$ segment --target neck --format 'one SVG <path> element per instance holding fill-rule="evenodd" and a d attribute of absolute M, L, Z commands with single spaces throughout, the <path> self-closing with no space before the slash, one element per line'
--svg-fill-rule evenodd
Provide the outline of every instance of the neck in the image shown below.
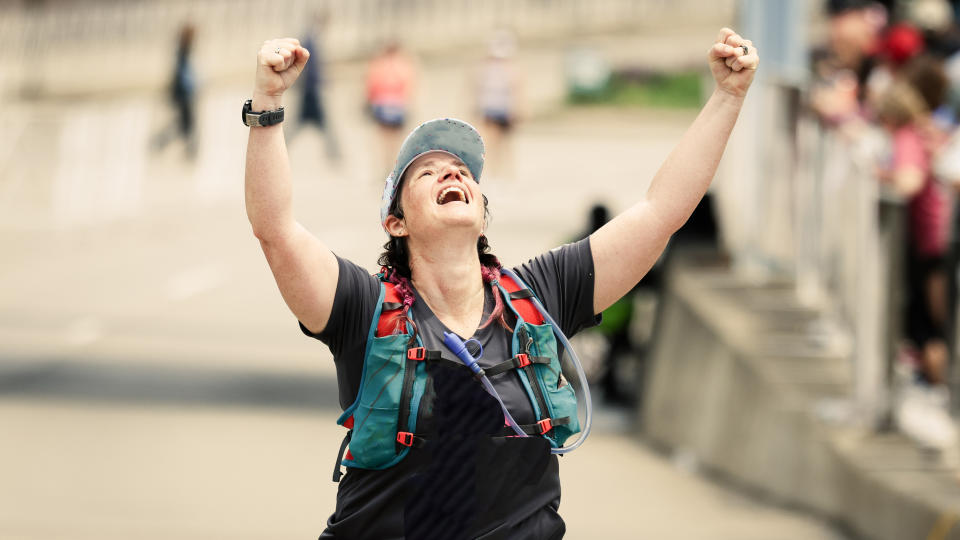
<path fill-rule="evenodd" d="M 475 240 L 472 244 L 458 243 L 454 245 L 439 245 L 421 246 L 411 241 L 408 245 L 410 254 L 409 261 L 412 282 L 421 296 L 438 317 L 444 316 L 456 319 L 470 318 L 482 316 L 484 295 L 480 263 Z"/>

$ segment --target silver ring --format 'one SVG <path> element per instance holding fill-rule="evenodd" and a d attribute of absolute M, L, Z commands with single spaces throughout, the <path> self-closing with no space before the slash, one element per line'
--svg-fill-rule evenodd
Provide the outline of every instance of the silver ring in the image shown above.
<path fill-rule="evenodd" d="M 279 47 L 275 49 L 275 53 L 279 55 L 281 51 L 281 47 L 280 49 Z"/>
<path fill-rule="evenodd" d="M 743 54 L 745 55 L 749 54 L 749 51 L 748 46 L 744 45 L 741 45 L 742 51 L 743 49 Z"/>

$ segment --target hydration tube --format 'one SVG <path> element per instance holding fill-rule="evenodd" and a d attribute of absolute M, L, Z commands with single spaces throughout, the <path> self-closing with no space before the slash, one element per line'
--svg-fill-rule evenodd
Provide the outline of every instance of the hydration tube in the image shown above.
<path fill-rule="evenodd" d="M 558 325 L 539 301 L 535 295 L 529 298 L 544 318 L 551 326 L 556 336 L 570 356 L 578 375 L 585 402 L 586 414 L 585 422 L 581 433 L 575 442 L 569 446 L 561 448 L 551 448 L 551 454 L 564 454 L 572 451 L 579 447 L 586 439 L 591 429 L 592 423 L 592 401 L 588 382 L 576 352 Z M 444 332 L 444 344 L 466 365 L 479 376 L 482 383 L 487 390 L 500 404 L 508 423 L 520 436 L 529 436 L 518 427 L 500 397 L 478 364 L 466 348 L 462 340 L 455 334 Z M 500 271 L 519 284 L 523 284 L 522 280 L 513 272 L 505 267 Z"/>
<path fill-rule="evenodd" d="M 456 355 L 474 374 L 478 376 L 481 382 L 488 393 L 497 400 L 501 407 L 508 424 L 518 435 L 524 437 L 528 436 L 519 426 L 510 413 L 490 381 L 475 359 L 466 348 L 465 344 L 460 337 L 453 333 L 443 332 L 444 336 L 444 345 Z"/>
<path fill-rule="evenodd" d="M 584 426 L 579 437 L 572 445 L 562 448 L 555 448 L 550 451 L 555 454 L 565 454 L 578 448 L 586 439 L 591 429 L 592 423 L 592 401 L 588 381 L 578 357 L 574 349 L 560 328 L 534 294 L 530 299 L 544 318 L 551 326 L 556 336 L 570 356 L 578 375 L 585 402 L 586 414 Z M 504 267 L 500 271 L 519 284 L 525 284 L 514 272 Z"/>

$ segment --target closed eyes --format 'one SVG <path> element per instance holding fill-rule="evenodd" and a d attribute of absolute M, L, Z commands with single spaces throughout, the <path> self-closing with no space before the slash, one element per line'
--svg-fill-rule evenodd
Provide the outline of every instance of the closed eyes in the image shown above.
<path fill-rule="evenodd" d="M 419 172 L 418 178 L 434 174 L 434 170 L 426 169 Z M 458 169 L 461 175 L 467 178 L 472 178 L 468 170 L 464 169 Z"/>

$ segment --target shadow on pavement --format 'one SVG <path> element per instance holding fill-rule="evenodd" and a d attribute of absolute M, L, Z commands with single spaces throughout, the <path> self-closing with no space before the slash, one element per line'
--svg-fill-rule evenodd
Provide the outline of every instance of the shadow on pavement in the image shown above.
<path fill-rule="evenodd" d="M 332 409 L 337 407 L 337 383 L 333 377 L 307 374 L 279 374 L 253 370 L 189 368 L 162 366 L 127 365 L 78 361 L 45 361 L 40 358 L 27 361 L 0 363 L 0 399 L 9 398 L 160 405 L 194 406 L 243 407 L 255 406 L 273 409 Z"/>

